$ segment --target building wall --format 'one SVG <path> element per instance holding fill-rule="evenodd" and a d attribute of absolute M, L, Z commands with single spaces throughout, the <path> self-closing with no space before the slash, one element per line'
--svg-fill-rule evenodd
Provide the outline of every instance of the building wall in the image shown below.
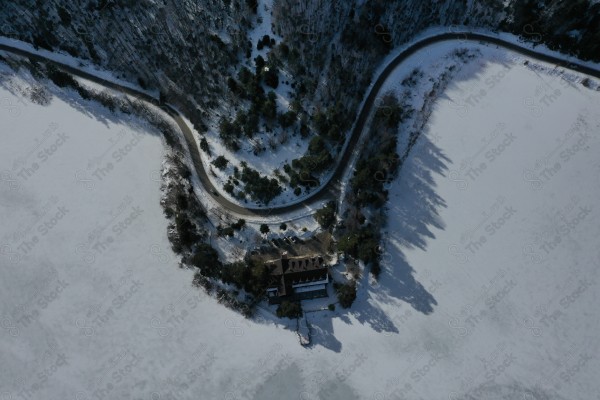
<path fill-rule="evenodd" d="M 307 292 L 300 293 L 287 296 L 279 297 L 268 297 L 269 304 L 281 304 L 282 301 L 286 300 L 291 301 L 295 301 L 311 299 L 324 297 L 328 296 L 326 288 L 324 289 Z"/>
<path fill-rule="evenodd" d="M 308 292 L 304 292 L 296 294 L 295 295 L 294 297 L 299 300 L 310 299 L 324 297 L 328 296 L 327 295 L 327 290 L 325 289 L 320 289 L 322 290 L 317 290 Z"/>

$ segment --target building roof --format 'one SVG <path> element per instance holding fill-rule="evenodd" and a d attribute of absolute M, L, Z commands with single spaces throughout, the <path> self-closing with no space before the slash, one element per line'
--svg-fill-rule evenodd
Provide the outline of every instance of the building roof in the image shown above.
<path fill-rule="evenodd" d="M 285 296 L 292 293 L 292 284 L 308 283 L 312 281 L 322 281 L 327 275 L 327 266 L 321 256 L 308 256 L 288 258 L 287 253 L 283 253 L 280 259 L 268 261 L 266 264 L 270 271 L 273 278 L 269 288 L 277 287 L 279 296 Z"/>

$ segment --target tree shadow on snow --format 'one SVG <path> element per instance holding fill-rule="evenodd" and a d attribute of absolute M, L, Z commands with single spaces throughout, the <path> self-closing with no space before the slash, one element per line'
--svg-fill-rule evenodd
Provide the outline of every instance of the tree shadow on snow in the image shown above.
<path fill-rule="evenodd" d="M 441 78 L 433 87 L 434 97 L 427 98 L 413 126 L 408 128 L 420 134 L 415 144 L 399 169 L 398 175 L 393 182 L 386 210 L 388 223 L 382 234 L 382 255 L 381 260 L 382 272 L 378 282 L 367 290 L 377 303 L 398 304 L 397 300 L 409 304 L 414 311 L 427 315 L 431 314 L 438 303 L 433 294 L 435 290 L 435 283 L 427 278 L 427 270 L 443 267 L 444 259 L 439 259 L 440 265 L 411 265 L 407 257 L 407 251 L 417 249 L 426 251 L 428 243 L 436 238 L 435 232 L 446 228 L 440 216 L 440 210 L 447 207 L 446 201 L 437 193 L 436 178 L 451 179 L 450 172 L 453 162 L 436 143 L 439 136 L 448 134 L 451 128 L 444 132 L 430 132 L 430 119 L 435 117 L 434 112 L 441 102 L 449 102 L 449 107 L 460 115 L 466 105 L 465 99 L 469 99 L 472 94 L 481 94 L 481 88 L 486 86 L 482 76 L 488 67 L 494 64 L 498 64 L 509 70 L 514 64 L 510 60 L 509 54 L 501 54 L 496 58 L 476 57 L 469 60 L 448 76 L 447 82 Z M 400 325 L 397 321 L 402 321 L 402 311 L 390 316 L 393 326 Z M 422 282 L 415 279 L 415 267 L 419 269 Z M 381 321 L 380 317 L 375 317 L 376 321 Z M 392 329 L 387 332 L 396 332 Z"/>
<path fill-rule="evenodd" d="M 396 183 L 400 188 L 392 192 L 388 204 L 388 224 L 383 235 L 382 273 L 376 289 L 378 300 L 382 299 L 382 294 L 409 303 L 416 311 L 426 314 L 430 314 L 437 302 L 424 286 L 414 278 L 414 268 L 407 261 L 404 250 L 417 248 L 426 251 L 427 241 L 435 239 L 434 229 L 441 230 L 446 228 L 437 210 L 447 207 L 445 201 L 435 191 L 434 174 L 445 175 L 447 165 L 450 161 L 436 145 L 428 138 L 424 132 L 419 138 L 400 170 Z"/>

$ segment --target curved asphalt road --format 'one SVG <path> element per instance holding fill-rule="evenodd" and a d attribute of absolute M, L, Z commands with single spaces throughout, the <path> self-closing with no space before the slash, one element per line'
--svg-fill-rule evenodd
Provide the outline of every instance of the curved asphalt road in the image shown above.
<path fill-rule="evenodd" d="M 419 41 L 404 50 L 391 61 L 380 74 L 372 86 L 361 110 L 344 152 L 339 158 L 334 172 L 329 181 L 320 189 L 314 192 L 300 203 L 282 206 L 271 206 L 260 209 L 243 207 L 228 200 L 222 196 L 214 195 L 218 191 L 211 182 L 202 163 L 200 153 L 192 132 L 178 111 L 166 104 L 160 104 L 159 100 L 145 93 L 104 79 L 70 66 L 27 51 L 7 45 L 0 44 L 0 50 L 12 53 L 39 61 L 52 64 L 67 72 L 132 96 L 155 105 L 160 105 L 174 120 L 181 129 L 198 176 L 207 193 L 225 209 L 240 215 L 251 216 L 260 216 L 275 215 L 304 209 L 315 201 L 335 199 L 340 195 L 337 183 L 344 175 L 349 165 L 350 160 L 381 88 L 394 69 L 410 56 L 419 50 L 429 45 L 450 40 L 481 41 L 497 45 L 528 57 L 536 59 L 593 76 L 600 79 L 600 71 L 596 69 L 577 63 L 569 62 L 562 58 L 543 54 L 520 45 L 505 41 L 499 38 L 478 33 L 460 32 L 449 32 L 430 37 Z"/>

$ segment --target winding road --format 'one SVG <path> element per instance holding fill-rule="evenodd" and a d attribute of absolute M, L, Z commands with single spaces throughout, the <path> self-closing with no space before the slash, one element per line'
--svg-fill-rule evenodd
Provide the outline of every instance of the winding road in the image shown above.
<path fill-rule="evenodd" d="M 600 70 L 589 67 L 580 63 L 568 61 L 564 58 L 545 54 L 523 46 L 486 34 L 466 32 L 446 32 L 417 41 L 399 53 L 381 72 L 371 87 L 358 116 L 347 145 L 337 161 L 335 169 L 329 180 L 320 189 L 316 190 L 301 202 L 282 206 L 272 206 L 261 208 L 247 208 L 232 202 L 220 195 L 216 195 L 220 190 L 215 187 L 210 180 L 202 162 L 199 148 L 191 130 L 179 112 L 171 106 L 166 104 L 160 105 L 176 122 L 182 133 L 201 183 L 205 190 L 223 209 L 242 216 L 263 216 L 283 214 L 304 209 L 318 201 L 340 198 L 340 188 L 338 183 L 345 175 L 350 166 L 351 157 L 361 136 L 380 90 L 388 77 L 403 61 L 419 50 L 436 43 L 455 40 L 483 42 L 496 45 L 528 57 L 550 63 L 595 77 L 600 79 Z M 158 99 L 146 93 L 107 80 L 63 63 L 48 58 L 41 55 L 5 44 L 0 44 L 0 50 L 54 65 L 64 71 L 155 105 L 160 104 Z"/>

